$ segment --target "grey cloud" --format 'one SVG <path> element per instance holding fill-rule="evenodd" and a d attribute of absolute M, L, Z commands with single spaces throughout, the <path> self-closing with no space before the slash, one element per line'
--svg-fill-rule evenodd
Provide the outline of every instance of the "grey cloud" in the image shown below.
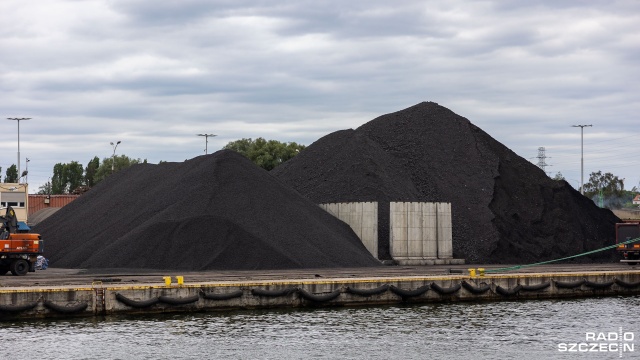
<path fill-rule="evenodd" d="M 525 158 L 534 157 L 538 146 L 545 146 L 566 165 L 551 168 L 575 179 L 575 156 L 580 136 L 569 125 L 582 122 L 595 124 L 588 134 L 589 139 L 634 131 L 639 106 L 637 33 L 640 29 L 640 5 L 634 1 L 601 2 L 545 1 L 446 2 L 418 1 L 383 2 L 379 1 L 216 1 L 194 0 L 175 2 L 123 0 L 104 2 L 87 18 L 29 19 L 43 27 L 34 30 L 0 26 L 0 111 L 7 116 L 34 116 L 34 122 L 23 129 L 24 146 L 23 152 L 33 158 L 86 161 L 99 152 L 110 154 L 108 142 L 121 137 L 123 154 L 153 160 L 181 161 L 202 153 L 204 146 L 194 134 L 203 131 L 219 133 L 209 148 L 243 137 L 265 136 L 307 144 L 332 131 L 357 126 L 381 114 L 396 111 L 426 100 L 433 100 L 467 118 Z M 43 162 L 33 172 L 47 174 L 53 164 Z M 14 144 L 0 144 L 0 149 L 12 154 Z M 638 176 L 623 168 L 616 168 L 628 178 Z M 598 163 L 595 157 L 589 166 L 604 166 L 613 161 Z M 70 150 L 69 138 L 79 143 Z"/>

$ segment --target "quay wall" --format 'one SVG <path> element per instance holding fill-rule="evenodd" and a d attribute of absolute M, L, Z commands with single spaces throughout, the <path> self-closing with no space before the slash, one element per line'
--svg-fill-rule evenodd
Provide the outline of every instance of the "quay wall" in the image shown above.
<path fill-rule="evenodd" d="M 459 301 L 492 301 L 630 295 L 640 294 L 640 271 L 605 271 L 589 273 L 545 273 L 477 276 L 458 275 L 358 278 L 207 282 L 197 283 L 181 282 L 129 285 L 97 281 L 88 286 L 12 287 L 0 287 L 0 321 L 5 320 L 78 316 L 83 317 L 123 314 L 139 314 L 260 308 L 383 305 L 402 303 L 452 302 Z"/>

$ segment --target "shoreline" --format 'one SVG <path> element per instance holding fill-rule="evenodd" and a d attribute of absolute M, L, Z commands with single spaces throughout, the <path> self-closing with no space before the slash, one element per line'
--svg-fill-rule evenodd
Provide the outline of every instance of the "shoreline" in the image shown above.
<path fill-rule="evenodd" d="M 214 271 L 198 272 L 127 270 L 102 272 L 79 269 L 61 269 L 51 268 L 22 276 L 0 276 L 0 321 L 5 320 L 71 317 L 89 317 L 122 314 L 145 314 L 175 312 L 216 311 L 264 308 L 385 305 L 399 303 L 524 300 L 556 298 L 631 295 L 640 295 L 640 267 L 617 263 L 603 264 L 579 264 L 547 265 L 500 273 L 472 276 L 467 269 L 483 267 L 479 265 L 391 266 L 376 268 L 307 269 L 260 271 Z M 505 267 L 505 265 L 486 265 L 485 270 Z"/>

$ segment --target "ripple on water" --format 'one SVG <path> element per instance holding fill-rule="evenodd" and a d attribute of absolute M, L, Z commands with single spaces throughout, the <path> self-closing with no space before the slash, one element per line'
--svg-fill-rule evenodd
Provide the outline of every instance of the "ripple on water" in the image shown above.
<path fill-rule="evenodd" d="M 44 358 L 49 359 L 196 359 L 204 358 L 259 359 L 284 358 L 409 359 L 497 359 L 518 358 L 527 359 L 584 358 L 583 354 L 560 353 L 557 345 L 562 342 L 581 342 L 589 331 L 601 332 L 618 331 L 619 327 L 636 333 L 637 351 L 640 352 L 640 321 L 619 310 L 640 307 L 640 297 L 608 297 L 582 299 L 471 303 L 434 304 L 382 307 L 244 311 L 129 317 L 108 317 L 104 319 L 85 319 L 18 322 L 0 322 L 0 359 Z M 600 359 L 611 358 L 600 354 L 588 354 Z"/>

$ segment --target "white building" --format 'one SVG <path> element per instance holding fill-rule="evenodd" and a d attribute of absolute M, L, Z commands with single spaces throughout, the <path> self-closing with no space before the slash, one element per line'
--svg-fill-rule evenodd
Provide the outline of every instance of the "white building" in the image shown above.
<path fill-rule="evenodd" d="M 28 212 L 28 184 L 12 183 L 0 183 L 0 216 L 4 216 L 6 212 L 7 207 L 11 206 L 14 210 L 18 221 L 22 221 L 26 223 Z"/>

